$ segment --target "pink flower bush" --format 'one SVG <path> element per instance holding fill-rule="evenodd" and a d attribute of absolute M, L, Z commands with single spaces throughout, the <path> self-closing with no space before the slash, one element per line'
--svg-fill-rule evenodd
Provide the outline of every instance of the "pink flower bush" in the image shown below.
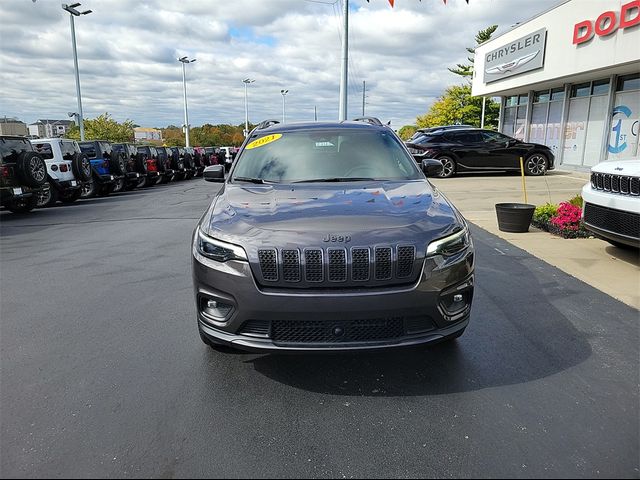
<path fill-rule="evenodd" d="M 550 223 L 562 231 L 579 231 L 581 224 L 582 208 L 567 202 L 561 202 L 558 208 L 557 214 L 550 219 Z"/>

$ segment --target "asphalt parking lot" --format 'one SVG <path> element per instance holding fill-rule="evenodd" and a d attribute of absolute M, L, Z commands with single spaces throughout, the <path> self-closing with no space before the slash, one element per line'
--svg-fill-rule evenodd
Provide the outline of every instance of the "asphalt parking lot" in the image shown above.
<path fill-rule="evenodd" d="M 0 211 L 0 422 L 0 473 L 2 477 L 377 477 L 528 477 L 639 478 L 639 335 L 637 310 L 611 297 L 488 232 L 473 225 L 477 257 L 476 291 L 471 323 L 464 336 L 452 344 L 367 354 L 290 356 L 214 352 L 202 344 L 197 333 L 189 261 L 191 231 L 218 186 L 195 179 L 34 212 L 24 217 Z"/>

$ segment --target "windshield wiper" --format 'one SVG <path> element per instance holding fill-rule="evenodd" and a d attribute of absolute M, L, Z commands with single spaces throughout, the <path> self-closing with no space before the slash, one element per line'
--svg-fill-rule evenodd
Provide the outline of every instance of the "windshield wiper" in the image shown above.
<path fill-rule="evenodd" d="M 309 183 L 330 182 L 340 182 L 363 181 L 381 181 L 380 179 L 365 177 L 331 177 L 327 178 L 322 178 L 303 180 L 296 181 L 291 183 Z"/>
<path fill-rule="evenodd" d="M 240 177 L 235 177 L 231 180 L 236 181 L 248 182 L 258 184 L 270 184 L 277 183 L 279 182 L 275 182 L 266 180 L 260 178 Z"/>

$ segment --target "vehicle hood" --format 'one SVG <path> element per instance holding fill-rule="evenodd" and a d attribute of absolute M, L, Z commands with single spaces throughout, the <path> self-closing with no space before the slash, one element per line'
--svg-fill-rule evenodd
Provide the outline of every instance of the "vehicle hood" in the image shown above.
<path fill-rule="evenodd" d="M 617 175 L 627 176 L 640 177 L 640 159 L 631 159 L 629 160 L 608 161 L 597 164 L 591 170 L 592 172 Z"/>
<path fill-rule="evenodd" d="M 250 185 L 225 184 L 201 222 L 201 226 L 209 236 L 244 246 L 249 249 L 266 247 L 293 248 L 339 246 L 344 247 L 396 243 L 415 244 L 418 249 L 433 239 L 443 237 L 459 228 L 465 222 L 460 214 L 435 187 L 425 180 L 396 182 L 356 182 L 336 184 Z M 345 238 L 326 241 L 327 235 Z"/>

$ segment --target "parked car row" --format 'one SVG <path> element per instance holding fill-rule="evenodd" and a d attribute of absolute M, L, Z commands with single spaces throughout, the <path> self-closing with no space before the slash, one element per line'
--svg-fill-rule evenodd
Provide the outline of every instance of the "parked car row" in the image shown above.
<path fill-rule="evenodd" d="M 0 197 L 2 206 L 14 212 L 27 212 L 33 209 L 51 206 L 58 202 L 71 203 L 81 198 L 89 198 L 137 188 L 148 188 L 158 184 L 201 176 L 204 169 L 207 165 L 224 164 L 227 171 L 236 155 L 230 147 L 173 147 L 139 146 L 132 143 L 115 143 L 99 140 L 79 142 L 62 138 L 44 138 L 31 141 L 27 137 L 13 136 L 0 136 Z"/>

